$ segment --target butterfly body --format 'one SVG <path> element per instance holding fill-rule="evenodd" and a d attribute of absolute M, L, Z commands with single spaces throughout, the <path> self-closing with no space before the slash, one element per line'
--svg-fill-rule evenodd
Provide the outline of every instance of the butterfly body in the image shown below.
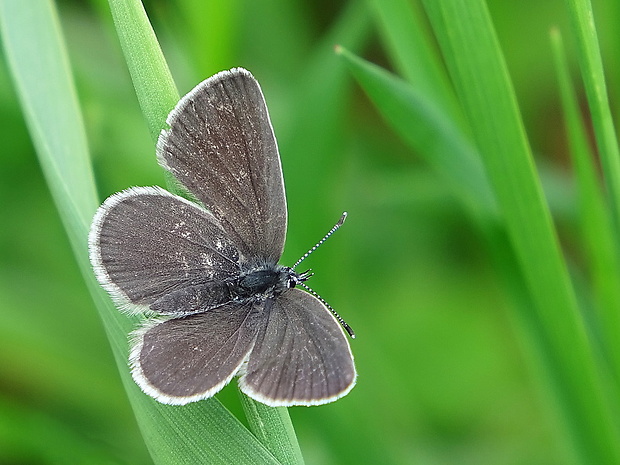
<path fill-rule="evenodd" d="M 180 405 L 211 397 L 237 375 L 240 389 L 250 397 L 271 406 L 314 405 L 330 402 L 347 394 L 355 384 L 356 374 L 349 344 L 338 321 L 319 298 L 295 287 L 311 277 L 309 272 L 298 273 L 292 268 L 278 264 L 284 245 L 287 217 L 283 178 L 277 146 L 260 86 L 248 71 L 239 68 L 213 75 L 184 96 L 166 120 L 170 128 L 161 132 L 157 147 L 158 160 L 197 201 L 190 201 L 158 187 L 135 187 L 110 196 L 96 212 L 89 236 L 90 258 L 97 278 L 121 309 L 135 314 L 158 315 L 145 321 L 132 335 L 129 359 L 134 379 L 143 391 L 163 403 Z"/>
<path fill-rule="evenodd" d="M 230 292 L 239 300 L 250 298 L 261 300 L 270 297 L 274 297 L 281 294 L 294 286 L 299 279 L 299 275 L 291 268 L 279 265 L 264 265 L 264 266 L 250 271 L 242 275 L 238 278 L 229 283 Z"/>

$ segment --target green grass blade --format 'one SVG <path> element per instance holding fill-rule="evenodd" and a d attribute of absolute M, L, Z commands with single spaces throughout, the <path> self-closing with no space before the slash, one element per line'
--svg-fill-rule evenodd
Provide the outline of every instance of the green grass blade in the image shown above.
<path fill-rule="evenodd" d="M 386 120 L 410 147 L 425 158 L 454 188 L 457 195 L 465 201 L 471 211 L 480 213 L 486 216 L 497 216 L 497 210 L 493 193 L 486 177 L 475 148 L 445 111 L 426 95 L 425 91 L 408 84 L 378 67 L 359 58 L 342 48 L 337 51 L 343 56 L 355 77 Z"/>
<path fill-rule="evenodd" d="M 447 76 L 431 40 L 427 25 L 423 19 L 423 13 L 415 3 L 407 0 L 372 0 L 370 3 L 376 13 L 381 33 L 393 63 L 405 79 L 410 83 L 423 95 L 443 108 L 453 116 L 460 115 L 460 110 L 457 106 L 455 97 Z"/>
<path fill-rule="evenodd" d="M 199 463 L 278 463 L 245 427 L 214 399 L 184 407 L 163 406 L 142 393 L 131 379 L 127 365 L 127 334 L 133 322 L 118 312 L 95 281 L 90 268 L 87 251 L 87 236 L 92 216 L 98 204 L 86 143 L 83 126 L 56 12 L 50 0 L 34 0 L 30 2 L 15 0 L 1 0 L 0 7 L 3 43 L 24 112 L 44 173 L 75 252 L 76 258 L 84 274 L 105 326 L 125 385 L 147 444 L 156 463 L 194 464 Z"/>
<path fill-rule="evenodd" d="M 603 335 L 604 353 L 612 367 L 617 387 L 620 380 L 620 314 L 618 310 L 620 306 L 620 266 L 616 241 L 614 240 L 612 220 L 600 186 L 594 161 L 595 157 L 589 147 L 585 128 L 581 119 L 576 95 L 572 85 L 561 37 L 559 31 L 554 29 L 551 34 L 556 69 L 566 123 L 571 156 L 577 177 L 579 201 L 579 218 L 583 234 L 584 246 L 592 280 L 600 318 L 600 330 Z"/>
<path fill-rule="evenodd" d="M 136 0 L 109 0 L 110 6 L 115 26 L 141 108 L 153 140 L 156 141 L 161 130 L 165 128 L 165 121 L 168 114 L 179 100 L 179 95 L 156 37 L 140 1 Z"/>
<path fill-rule="evenodd" d="M 133 381 L 129 380 L 132 384 L 132 404 L 146 443 L 156 464 L 166 465 L 171 463 L 189 465 L 198 463 L 237 464 L 268 464 L 275 465 L 280 463 L 220 402 L 214 398 L 181 407 L 162 405 L 140 392 Z M 142 399 L 136 400 L 137 395 Z"/>
<path fill-rule="evenodd" d="M 289 225 L 299 233 L 288 235 L 283 258 L 283 263 L 293 263 L 315 238 L 311 225 L 319 218 L 321 223 L 326 224 L 334 220 L 342 212 L 325 207 L 339 202 L 334 199 L 334 188 L 339 184 L 344 158 L 342 154 L 345 149 L 342 135 L 347 133 L 346 116 L 352 96 L 352 81 L 346 68 L 333 53 L 334 43 L 344 43 L 352 49 L 361 49 L 371 34 L 371 23 L 366 6 L 359 2 L 350 2 L 341 12 L 336 22 L 321 38 L 305 57 L 302 71 L 296 73 L 297 77 L 286 101 L 288 108 L 280 113 L 292 115 L 285 121 L 279 121 L 279 114 L 272 115 L 280 152 L 282 156 L 289 210 Z M 313 201 L 295 205 L 295 199 L 306 199 L 309 189 L 313 194 Z M 324 183 L 317 184 L 311 180 L 322 178 Z"/>
<path fill-rule="evenodd" d="M 240 396 L 244 410 L 248 419 L 250 428 L 259 440 L 276 458 L 281 464 L 303 464 L 304 460 L 296 438 L 295 432 L 286 407 L 270 407 L 254 400 L 239 391 Z M 272 431 L 286 431 L 288 434 L 282 434 L 274 435 Z"/>
<path fill-rule="evenodd" d="M 142 5 L 138 0 L 109 0 L 115 25 L 143 113 L 154 138 L 165 125 L 165 118 L 178 100 L 178 95 L 168 67 Z M 273 415 L 266 413 L 266 409 L 254 409 L 249 412 L 250 416 L 265 414 L 265 418 L 248 418 L 250 424 L 262 424 L 269 428 L 269 434 L 273 441 L 265 443 L 268 447 L 275 444 L 277 453 L 281 453 L 287 446 L 291 449 L 283 455 L 290 457 L 301 456 L 293 429 L 286 427 L 285 422 L 272 422 Z M 288 417 L 287 409 L 279 409 L 278 417 Z M 212 400 L 209 405 L 219 408 L 219 402 Z M 218 438 L 214 436 L 213 441 L 217 442 Z"/>
<path fill-rule="evenodd" d="M 604 176 L 608 191 L 614 223 L 616 238 L 620 233 L 620 150 L 609 103 L 602 61 L 591 4 L 590 0 L 565 0 L 568 10 L 578 50 L 578 58 L 587 96 Z"/>
<path fill-rule="evenodd" d="M 487 8 L 483 1 L 439 0 L 424 3 L 438 38 L 459 97 L 472 129 L 504 219 L 506 228 L 534 303 L 535 320 L 541 325 L 540 332 L 546 340 L 538 346 L 548 346 L 552 353 L 548 354 L 552 364 L 546 368 L 561 381 L 554 386 L 561 410 L 584 461 L 592 463 L 616 463 L 620 461 L 617 426 L 604 393 L 603 383 L 576 302 L 574 293 L 536 173 L 531 152 L 523 127 L 511 82 Z"/>
<path fill-rule="evenodd" d="M 86 138 L 75 91 L 70 73 L 67 55 L 61 38 L 60 27 L 56 12 L 49 0 L 38 0 L 28 3 L 17 0 L 0 0 L 0 16 L 3 45 L 25 117 L 45 175 L 82 273 L 91 274 L 87 252 L 87 236 L 93 214 L 99 203 L 89 159 Z"/>

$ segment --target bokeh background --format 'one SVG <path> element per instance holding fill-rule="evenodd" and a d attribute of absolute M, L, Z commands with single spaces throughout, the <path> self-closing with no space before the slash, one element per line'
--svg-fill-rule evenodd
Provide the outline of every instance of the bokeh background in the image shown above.
<path fill-rule="evenodd" d="M 346 398 L 324 407 L 289 409 L 307 464 L 379 463 L 384 464 L 569 464 L 569 449 L 516 330 L 512 304 L 488 258 L 486 245 L 451 188 L 396 136 L 382 120 L 332 50 L 337 43 L 388 69 L 393 69 L 371 1 L 241 1 L 150 0 L 144 3 L 181 93 L 218 71 L 241 65 L 252 71 L 263 87 L 281 152 L 289 209 L 289 230 L 283 264 L 292 264 L 329 229 L 345 209 L 350 215 L 344 227 L 307 261 L 316 273 L 310 284 L 354 327 L 358 338 L 351 342 L 359 373 L 358 385 Z M 36 158 L 4 59 L 0 59 L 0 206 L 0 464 L 151 464 L 125 395 L 103 328 L 77 267 Z M 84 117 L 101 198 L 130 186 L 165 185 L 162 170 L 156 165 L 154 146 L 144 123 L 105 1 L 57 1 Z M 568 30 L 563 0 L 487 1 L 511 72 L 526 126 L 561 238 L 570 256 L 574 226 L 573 191 L 548 35 L 551 25 Z M 618 7 L 613 0 L 593 2 L 610 83 L 616 82 Z M 217 396 L 238 416 L 243 417 L 234 382 Z"/>

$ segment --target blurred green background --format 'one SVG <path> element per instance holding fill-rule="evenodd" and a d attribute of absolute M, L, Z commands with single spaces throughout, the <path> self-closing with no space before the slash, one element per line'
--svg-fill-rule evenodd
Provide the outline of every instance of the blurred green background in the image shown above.
<path fill-rule="evenodd" d="M 263 87 L 281 152 L 289 209 L 289 228 L 283 264 L 291 264 L 327 231 L 345 209 L 350 214 L 344 227 L 306 262 L 316 273 L 310 284 L 354 327 L 358 338 L 351 342 L 359 373 L 358 385 L 348 396 L 329 406 L 289 409 L 307 464 L 381 463 L 386 464 L 569 464 L 566 441 L 516 330 L 512 304 L 488 258 L 486 245 L 450 186 L 404 145 L 379 116 L 332 49 L 337 43 L 386 68 L 393 69 L 371 1 L 243 1 L 153 0 L 144 3 L 181 94 L 217 71 L 241 65 L 251 70 Z M 0 59 L 0 129 L 2 136 L 0 180 L 0 367 L 0 464 L 146 464 L 151 463 L 119 378 L 102 325 L 76 265 L 35 156 L 5 61 Z M 106 1 L 57 1 L 84 118 L 101 198 L 130 186 L 165 185 L 112 24 Z M 574 196 L 548 35 L 551 25 L 568 31 L 564 2 L 557 0 L 511 2 L 490 0 L 489 6 L 514 84 L 545 189 L 571 266 L 579 273 L 580 253 L 574 243 Z M 611 84 L 616 83 L 619 9 L 614 0 L 592 2 Z M 234 382 L 217 397 L 239 417 L 243 417 Z"/>

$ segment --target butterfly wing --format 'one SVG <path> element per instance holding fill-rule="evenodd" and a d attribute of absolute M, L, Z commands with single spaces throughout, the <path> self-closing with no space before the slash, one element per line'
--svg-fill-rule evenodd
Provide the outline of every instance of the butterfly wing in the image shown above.
<path fill-rule="evenodd" d="M 183 293 L 198 294 L 202 299 L 202 307 L 207 306 L 209 296 L 206 290 L 226 278 L 239 273 L 237 249 L 230 241 L 213 215 L 197 205 L 159 188 L 132 188 L 109 197 L 98 210 L 93 221 L 89 237 L 90 258 L 99 281 L 121 307 L 131 310 L 143 311 L 148 307 L 157 311 L 166 311 L 155 304 L 168 296 Z M 172 313 L 188 313 L 200 309 L 187 307 L 192 305 L 192 298 L 176 299 L 179 307 L 168 311 Z"/>
<path fill-rule="evenodd" d="M 243 304 L 228 304 L 212 309 L 207 312 L 162 321 L 152 320 L 134 334 L 134 343 L 130 357 L 133 378 L 143 391 L 163 403 L 181 405 L 210 397 L 224 387 L 238 371 L 247 358 L 253 346 L 257 326 L 253 320 L 256 316 L 257 303 L 247 302 Z"/>
<path fill-rule="evenodd" d="M 249 396 L 270 406 L 316 405 L 331 402 L 348 393 L 355 384 L 356 374 L 352 354 L 346 337 L 338 322 L 325 306 L 312 295 L 297 289 L 292 289 L 275 298 L 266 301 L 267 307 L 263 310 L 261 326 L 248 362 L 246 373 L 239 380 L 240 389 Z"/>
<path fill-rule="evenodd" d="M 262 92 L 258 83 L 248 71 L 238 68 L 219 73 L 204 81 L 182 98 L 166 120 L 171 129 L 162 131 L 157 146 L 157 153 L 161 165 L 175 176 L 180 183 L 215 215 L 233 242 L 246 258 L 261 258 L 276 264 L 281 255 L 285 237 L 287 216 L 284 186 L 278 149 Z"/>

